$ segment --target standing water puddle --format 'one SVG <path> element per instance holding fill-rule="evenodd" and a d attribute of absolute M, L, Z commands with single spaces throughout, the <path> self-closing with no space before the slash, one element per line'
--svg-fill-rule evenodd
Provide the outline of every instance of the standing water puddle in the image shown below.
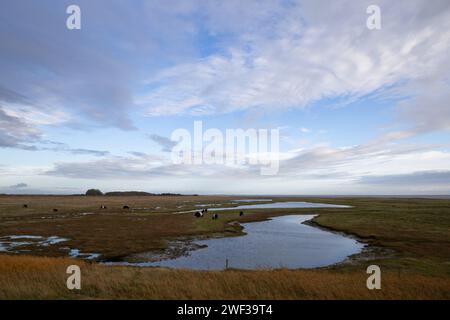
<path fill-rule="evenodd" d="M 201 246 L 208 246 L 190 252 L 186 256 L 154 262 L 130 263 L 120 263 L 120 264 L 140 266 L 160 266 L 176 268 L 186 268 L 204 270 L 220 270 L 225 268 L 226 260 L 228 258 L 228 267 L 244 269 L 271 268 L 310 268 L 330 265 L 344 260 L 349 256 L 360 252 L 364 245 L 354 239 L 306 225 L 301 223 L 311 219 L 315 215 L 292 215 L 278 217 L 265 221 L 242 224 L 247 235 L 235 237 L 217 238 L 194 241 Z"/>

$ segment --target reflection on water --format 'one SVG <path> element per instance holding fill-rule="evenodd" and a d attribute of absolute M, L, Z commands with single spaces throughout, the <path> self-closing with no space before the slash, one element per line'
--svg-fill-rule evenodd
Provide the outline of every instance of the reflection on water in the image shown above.
<path fill-rule="evenodd" d="M 187 268 L 205 270 L 224 269 L 227 258 L 229 268 L 253 269 L 258 268 L 309 268 L 330 265 L 342 261 L 350 255 L 360 252 L 364 245 L 356 240 L 306 225 L 301 223 L 307 220 L 312 219 L 314 215 L 292 215 L 288 216 L 277 217 L 267 221 L 249 223 L 243 224 L 246 235 L 238 237 L 217 238 L 197 241 L 195 243 L 201 245 L 207 245 L 207 247 L 192 251 L 188 255 L 174 259 L 152 262 L 136 263 L 131 265 L 144 266 L 163 266 L 177 268 Z"/>
<path fill-rule="evenodd" d="M 292 208 L 350 208 L 351 206 L 342 205 L 326 204 L 319 203 L 301 202 L 274 202 L 276 203 L 257 204 L 241 205 L 236 207 L 222 208 L 212 208 L 207 210 L 212 211 L 233 210 L 244 209 L 269 209 Z"/>
<path fill-rule="evenodd" d="M 273 200 L 271 199 L 240 199 L 236 200 L 231 200 L 234 202 L 268 202 Z"/>
<path fill-rule="evenodd" d="M 254 204 L 250 204 L 242 205 L 231 207 L 221 207 L 209 208 L 208 205 L 195 205 L 198 206 L 207 207 L 208 211 L 222 211 L 229 210 L 252 209 L 281 209 L 285 208 L 289 209 L 300 208 L 351 208 L 351 206 L 343 205 L 325 204 L 321 203 L 299 202 L 274 202 L 276 203 Z M 197 210 L 189 210 L 185 211 L 175 212 L 175 214 L 178 214 L 194 212 Z M 249 200 L 257 201 L 254 199 L 246 199 L 246 203 Z M 214 206 L 221 205 L 219 204 L 214 204 Z M 263 199 L 268 201 L 271 199 Z"/>

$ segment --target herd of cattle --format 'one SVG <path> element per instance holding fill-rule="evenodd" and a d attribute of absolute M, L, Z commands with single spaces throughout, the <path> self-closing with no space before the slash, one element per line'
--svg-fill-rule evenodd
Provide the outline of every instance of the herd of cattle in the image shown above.
<path fill-rule="evenodd" d="M 195 217 L 199 218 L 204 217 L 204 216 L 208 211 L 208 209 L 206 208 L 200 211 L 196 211 L 194 215 Z M 211 216 L 213 220 L 215 220 L 219 218 L 219 217 L 217 213 L 215 213 Z M 128 210 L 131 208 L 127 205 L 123 205 L 123 210 Z M 108 208 L 104 205 L 101 205 L 100 209 L 106 209 Z M 23 208 L 28 208 L 28 205 L 24 203 Z M 240 211 L 239 215 L 242 216 L 244 215 L 243 211 Z M 54 212 L 58 212 L 58 209 L 54 208 L 53 211 Z"/>
<path fill-rule="evenodd" d="M 200 218 L 204 217 L 204 216 L 208 211 L 208 209 L 204 209 L 200 211 L 196 211 L 194 215 L 195 217 Z M 215 220 L 219 218 L 219 217 L 217 213 L 215 213 L 211 216 L 213 220 Z M 240 211 L 239 215 L 242 216 L 244 215 L 243 211 Z"/>

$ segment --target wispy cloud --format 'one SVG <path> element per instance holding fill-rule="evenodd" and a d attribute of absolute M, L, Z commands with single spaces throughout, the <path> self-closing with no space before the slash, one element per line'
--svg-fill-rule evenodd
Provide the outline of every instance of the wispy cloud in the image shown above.
<path fill-rule="evenodd" d="M 8 187 L 11 189 L 21 189 L 26 188 L 29 186 L 25 183 L 18 183 L 18 184 L 10 186 Z"/>
<path fill-rule="evenodd" d="M 167 152 L 171 152 L 172 148 L 177 145 L 177 142 L 173 141 L 170 139 L 166 137 L 161 136 L 156 134 L 149 134 L 148 137 L 162 147 L 162 151 Z"/>
<path fill-rule="evenodd" d="M 0 102 L 16 103 L 18 109 L 24 107 L 38 111 L 48 110 L 62 114 L 67 113 L 71 115 L 71 120 L 77 124 L 86 123 L 102 127 L 114 127 L 126 130 L 136 129 L 128 113 L 134 106 L 133 92 L 139 87 L 142 65 L 146 65 L 149 72 L 159 66 L 153 62 L 159 59 L 177 60 L 191 56 L 196 53 L 191 41 L 195 37 L 196 31 L 195 24 L 185 16 L 193 15 L 200 4 L 193 5 L 184 1 L 173 1 L 169 7 L 164 3 L 136 0 L 131 6 L 120 1 L 102 1 L 96 2 L 81 0 L 76 3 L 82 8 L 83 18 L 90 22 L 79 32 L 70 32 L 65 26 L 66 1 L 56 4 L 52 1 L 45 0 L 40 2 L 26 1 L 2 1 L 0 13 L 0 40 L 2 47 L 0 54 Z M 131 23 L 116 23 L 125 20 Z"/>
<path fill-rule="evenodd" d="M 105 156 L 110 154 L 109 151 L 101 150 L 96 150 L 81 148 L 72 148 L 66 144 L 64 143 L 57 142 L 51 141 L 43 141 L 40 143 L 44 146 L 40 146 L 39 145 L 38 150 L 44 151 L 65 152 L 70 153 L 76 155 L 86 155 L 101 156 Z"/>
<path fill-rule="evenodd" d="M 417 185 L 421 186 L 424 185 L 445 186 L 450 189 L 450 171 L 422 171 L 403 174 L 380 175 L 370 176 L 362 176 L 359 182 L 363 184 L 378 185 L 390 186 L 397 185 L 408 185 L 406 186 Z"/>
<path fill-rule="evenodd" d="M 305 127 L 301 127 L 300 130 L 300 132 L 304 133 L 308 133 L 312 131 L 311 130 Z"/>
<path fill-rule="evenodd" d="M 110 157 L 100 160 L 80 162 L 60 162 L 55 164 L 53 168 L 43 173 L 44 175 L 83 179 L 118 179 L 125 180 L 147 179 L 152 177 L 183 178 L 201 177 L 210 181 L 204 185 L 214 184 L 217 179 L 224 179 L 228 181 L 234 181 L 238 178 L 242 183 L 259 182 L 281 179 L 287 183 L 302 182 L 314 183 L 326 181 L 335 183 L 339 182 L 355 187 L 360 184 L 376 186 L 380 185 L 375 178 L 373 185 L 368 177 L 396 175 L 399 171 L 406 178 L 409 173 L 419 170 L 426 172 L 433 171 L 435 167 L 445 171 L 450 160 L 450 153 L 441 151 L 437 153 L 432 146 L 412 145 L 398 145 L 369 143 L 364 145 L 351 146 L 344 148 L 336 148 L 324 146 L 301 150 L 294 150 L 280 155 L 279 172 L 275 177 L 260 176 L 260 167 L 246 163 L 238 165 L 194 165 L 186 164 L 174 165 L 170 159 L 158 157 L 140 153 L 133 153 L 133 157 Z M 228 188 L 230 193 L 235 185 L 231 183 Z M 422 182 L 417 180 L 418 185 Z"/>
<path fill-rule="evenodd" d="M 9 115 L 0 107 L 0 147 L 7 148 L 17 148 L 27 150 L 36 150 L 37 148 L 32 144 L 37 141 L 41 140 L 41 133 L 40 131 L 24 122 L 21 118 Z"/>
<path fill-rule="evenodd" d="M 22 118 L 8 114 L 0 107 L 0 148 L 13 148 L 31 151 L 42 151 L 65 152 L 77 155 L 85 155 L 104 156 L 110 153 L 107 151 L 86 149 L 84 148 L 72 148 L 66 144 L 42 139 L 42 132 L 34 126 L 29 124 Z"/>
<path fill-rule="evenodd" d="M 320 10 L 321 1 L 303 1 L 278 8 L 274 12 L 284 12 L 284 18 L 271 23 L 272 32 L 268 35 L 253 29 L 251 34 L 242 34 L 243 40 L 223 54 L 216 54 L 193 63 L 182 64 L 166 69 L 151 79 L 152 89 L 138 100 L 139 105 L 148 106 L 148 114 L 155 117 L 164 114 L 217 114 L 255 108 L 275 109 L 302 108 L 322 99 L 340 98 L 343 104 L 377 91 L 382 93 L 385 88 L 407 82 L 409 86 L 412 82 L 417 86 L 424 82 L 433 83 L 446 78 L 449 70 L 450 30 L 450 12 L 448 2 L 442 1 L 433 2 L 417 1 L 390 5 L 386 2 L 382 2 L 384 27 L 376 33 L 365 27 L 365 2 L 342 2 L 332 5 L 327 4 L 328 10 Z M 412 12 L 427 12 L 418 16 Z M 404 97 L 412 93 L 403 91 Z"/>

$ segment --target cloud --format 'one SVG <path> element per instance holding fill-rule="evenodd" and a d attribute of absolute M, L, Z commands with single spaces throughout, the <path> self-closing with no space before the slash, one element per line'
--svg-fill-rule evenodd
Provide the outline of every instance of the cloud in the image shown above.
<path fill-rule="evenodd" d="M 203 177 L 216 179 L 221 178 L 233 179 L 238 178 L 251 178 L 260 177 L 260 165 L 240 164 L 227 165 L 221 164 L 203 164 L 199 165 L 187 164 L 174 164 L 170 158 L 146 154 L 138 152 L 132 152 L 132 157 L 111 156 L 104 159 L 79 162 L 58 162 L 54 164 L 52 168 L 38 173 L 41 175 L 81 179 L 106 179 L 110 180 L 115 179 L 128 180 L 145 179 L 157 177 L 165 178 L 182 178 Z"/>
<path fill-rule="evenodd" d="M 145 186 L 147 181 L 157 179 L 167 185 L 178 185 L 182 180 L 190 191 L 196 185 L 196 192 L 207 193 L 213 192 L 234 193 L 250 188 L 254 192 L 285 194 L 312 194 L 335 193 L 381 194 L 446 193 L 449 189 L 448 183 L 444 183 L 448 177 L 450 158 L 450 153 L 444 150 L 436 151 L 439 145 L 410 145 L 395 143 L 387 139 L 385 140 L 374 140 L 364 144 L 339 148 L 324 145 L 280 153 L 279 172 L 274 176 L 261 176 L 260 171 L 261 166 L 248 164 L 220 165 L 216 164 L 208 165 L 173 164 L 167 156 L 154 156 L 139 152 L 131 152 L 129 157 L 110 156 L 104 159 L 79 162 L 56 162 L 53 168 L 39 171 L 41 176 L 86 180 L 120 181 L 120 183 L 134 183 Z M 217 180 L 225 182 L 217 186 Z"/>
<path fill-rule="evenodd" d="M 414 97 L 400 103 L 398 107 L 398 120 L 408 125 L 408 132 L 411 134 L 416 134 L 440 131 L 450 130 L 450 109 L 449 105 L 450 97 L 450 78 L 445 81 L 433 81 L 429 83 L 421 83 L 420 87 L 414 86 L 415 91 L 417 92 Z"/>
<path fill-rule="evenodd" d="M 301 175 L 309 172 L 314 173 L 326 173 L 328 176 L 331 172 L 338 171 L 341 176 L 344 169 L 348 172 L 347 177 L 359 174 L 365 170 L 375 170 L 388 160 L 394 161 L 394 159 L 414 154 L 427 152 L 434 148 L 430 146 L 398 145 L 378 144 L 373 142 L 361 145 L 351 146 L 342 148 L 326 146 L 319 146 L 293 152 L 291 156 L 285 160 L 281 162 L 280 171 L 281 174 L 295 175 Z"/>
<path fill-rule="evenodd" d="M 173 147 L 177 145 L 177 142 L 173 141 L 166 137 L 161 136 L 156 134 L 150 134 L 152 135 L 148 135 L 148 137 L 162 147 L 162 151 L 167 152 L 171 152 Z"/>
<path fill-rule="evenodd" d="M 378 185 L 392 186 L 401 185 L 409 186 L 414 185 L 422 185 L 445 186 L 450 187 L 450 171 L 421 171 L 405 174 L 381 175 L 371 176 L 365 176 L 361 177 L 359 183 L 363 184 Z"/>
<path fill-rule="evenodd" d="M 115 127 L 125 130 L 136 129 L 130 114 L 136 110 L 136 94 L 141 91 L 147 75 L 157 72 L 163 67 L 199 58 L 210 49 L 204 41 L 208 37 L 211 47 L 223 45 L 222 39 L 234 39 L 240 32 L 261 29 L 261 24 L 274 15 L 274 7 L 271 1 L 262 2 L 251 0 L 241 3 L 234 1 L 207 3 L 196 1 L 174 0 L 169 5 L 156 1 L 135 0 L 131 6 L 119 0 L 97 1 L 82 0 L 76 1 L 82 12 L 82 30 L 66 30 L 66 9 L 70 2 L 62 1 L 56 4 L 50 0 L 43 0 L 38 3 L 20 0 L 3 2 L 0 14 L 0 40 L 2 47 L 0 54 L 0 102 L 15 103 L 10 109 L 21 110 L 26 109 L 29 114 L 53 112 L 65 120 L 65 125 L 70 125 L 74 128 L 99 127 Z M 266 31 L 271 28 L 266 24 Z M 124 20 L 128 23 L 117 23 Z"/>
<path fill-rule="evenodd" d="M 307 128 L 303 127 L 301 127 L 300 130 L 300 132 L 304 133 L 308 133 L 312 131 L 311 130 Z"/>
<path fill-rule="evenodd" d="M 104 156 L 110 153 L 107 151 L 95 150 L 80 148 L 71 148 L 66 144 L 58 142 L 43 140 L 41 130 L 39 130 L 34 126 L 23 120 L 23 119 L 5 112 L 0 105 L 0 148 L 13 148 L 31 151 L 43 151 L 66 152 L 77 155 L 85 155 Z"/>
<path fill-rule="evenodd" d="M 357 185 L 358 181 L 365 176 L 388 175 L 398 173 L 405 174 L 413 172 L 419 169 L 424 171 L 437 169 L 445 171 L 450 160 L 450 153 L 443 151 L 433 151 L 437 146 L 396 144 L 385 142 L 372 141 L 366 144 L 339 148 L 327 146 L 319 146 L 308 149 L 295 150 L 271 154 L 271 157 L 279 156 L 279 170 L 275 177 L 261 176 L 260 171 L 261 165 L 257 164 L 253 165 L 247 162 L 238 164 L 202 164 L 198 165 L 188 164 L 174 164 L 169 157 L 158 157 L 138 152 L 132 152 L 132 157 L 109 157 L 104 159 L 84 162 L 57 162 L 52 169 L 46 171 L 44 175 L 60 176 L 74 178 L 112 179 L 116 178 L 127 179 L 146 178 L 159 176 L 192 178 L 197 177 L 208 177 L 212 179 L 248 179 L 256 181 L 263 181 L 273 178 L 280 178 L 286 181 L 326 180 L 343 181 Z"/>
<path fill-rule="evenodd" d="M 229 1 L 221 2 L 171 1 L 170 10 L 166 4 L 136 0 L 132 7 L 120 1 L 108 1 L 106 10 L 104 1 L 78 1 L 83 13 L 82 31 L 68 31 L 65 27 L 65 1 L 57 5 L 47 0 L 38 3 L 18 1 L 4 2 L 0 17 L 0 40 L 3 45 L 0 54 L 0 102 L 7 103 L 9 112 L 27 120 L 36 119 L 41 123 L 62 124 L 76 128 L 113 126 L 126 130 L 136 129 L 129 115 L 142 106 L 150 116 L 189 114 L 198 115 L 227 113 L 250 109 L 285 110 L 293 108 L 303 109 L 322 99 L 339 99 L 342 105 L 378 91 L 380 99 L 393 86 L 434 84 L 447 78 L 449 61 L 450 13 L 448 1 L 413 0 L 408 2 L 376 1 L 382 8 L 382 30 L 371 31 L 366 28 L 366 8 L 372 1 L 343 1 L 333 4 L 323 1 Z M 443 109 L 435 106 L 446 100 L 444 95 L 429 107 L 438 113 Z M 430 101 L 417 96 L 420 106 Z M 411 92 L 403 91 L 402 96 L 409 96 Z M 413 106 L 407 114 L 415 114 Z M 122 20 L 134 23 L 117 24 Z M 414 121 L 409 115 L 403 120 Z"/>
<path fill-rule="evenodd" d="M 1 86 L 0 87 L 0 101 L 12 103 L 30 104 L 30 101 L 24 96 L 12 90 L 10 90 Z"/>
<path fill-rule="evenodd" d="M 194 56 L 196 52 L 193 39 L 197 38 L 197 29 L 192 19 L 186 18 L 194 15 L 196 8 L 200 9 L 200 4 L 194 5 L 185 1 L 172 1 L 170 6 L 162 3 L 137 0 L 131 6 L 119 0 L 103 1 L 77 1 L 82 13 L 82 30 L 67 30 L 66 25 L 66 9 L 70 2 L 62 1 L 56 4 L 50 0 L 37 2 L 20 0 L 2 2 L 0 13 L 0 40 L 2 47 L 0 54 L 0 102 L 14 103 L 15 110 L 28 108 L 30 112 L 56 111 L 60 114 L 68 114 L 73 127 L 83 128 L 84 126 L 107 127 L 115 127 L 125 130 L 133 130 L 135 127 L 129 115 L 134 106 L 134 91 L 139 89 L 144 65 L 147 73 L 159 67 L 159 61 L 165 64 Z"/>
<path fill-rule="evenodd" d="M 25 183 L 18 183 L 18 184 L 10 186 L 8 187 L 11 189 L 21 189 L 26 188 L 29 186 Z"/>
<path fill-rule="evenodd" d="M 81 148 L 72 148 L 69 146 L 67 144 L 53 141 L 47 141 L 49 140 L 45 141 L 41 141 L 41 144 L 45 146 L 39 146 L 38 150 L 44 151 L 65 152 L 70 153 L 76 155 L 85 155 L 100 156 L 98 157 L 109 155 L 109 151 L 100 150 L 96 150 Z"/>
<path fill-rule="evenodd" d="M 72 159 L 40 167 L 36 176 L 76 179 L 118 179 L 131 182 L 157 177 L 178 179 L 187 178 L 194 185 L 198 179 L 209 179 L 203 190 L 295 190 L 351 190 L 355 188 L 385 188 L 381 181 L 390 177 L 398 188 L 405 187 L 408 177 L 419 184 L 430 185 L 424 177 L 449 170 L 450 157 L 447 145 L 419 144 L 413 139 L 416 135 L 450 130 L 449 86 L 450 58 L 450 4 L 447 0 L 375 1 L 382 9 L 382 30 L 371 31 L 366 28 L 366 7 L 374 2 L 345 0 L 337 2 L 304 0 L 295 1 L 231 1 L 213 2 L 175 0 L 168 6 L 162 2 L 135 0 L 132 6 L 119 1 L 77 1 L 82 9 L 82 30 L 72 32 L 65 28 L 65 8 L 68 3 L 43 0 L 38 3 L 18 0 L 2 3 L 0 22 L 0 147 L 96 156 L 100 158 L 82 162 Z M 130 131 L 136 129 L 134 121 L 143 113 L 149 116 L 193 115 L 198 116 L 233 113 L 268 114 L 278 120 L 278 112 L 314 108 L 316 103 L 322 107 L 339 107 L 370 98 L 374 109 L 378 102 L 388 102 L 396 114 L 386 131 L 369 142 L 341 147 L 327 143 L 312 145 L 309 149 L 282 151 L 279 174 L 275 177 L 260 177 L 258 166 L 174 165 L 169 160 L 135 150 L 124 157 L 114 156 L 107 151 L 53 141 L 52 134 L 62 134 L 64 128 L 93 129 L 112 127 Z M 148 137 L 168 153 L 176 142 L 154 133 Z M 336 140 L 341 141 L 332 123 L 322 124 Z M 230 179 L 231 183 L 217 186 L 217 179 Z M 23 173 L 19 164 L 13 171 L 16 176 Z M 302 118 L 295 127 L 310 124 Z M 159 121 L 152 119 L 140 119 L 137 123 Z M 309 128 L 300 128 L 300 132 L 307 133 Z M 92 139 L 105 138 L 93 134 Z"/>
<path fill-rule="evenodd" d="M 38 142 L 41 138 L 41 132 L 33 127 L 24 122 L 23 120 L 17 117 L 9 115 L 5 112 L 0 105 L 0 147 L 7 148 L 17 148 L 27 150 L 36 150 L 36 147 L 30 143 Z"/>
<path fill-rule="evenodd" d="M 54 168 L 43 173 L 44 175 L 66 177 L 81 179 L 143 179 L 154 176 L 164 175 L 168 170 L 162 170 L 166 167 L 161 167 L 160 163 L 150 156 L 146 156 L 144 157 L 112 157 L 95 161 L 75 162 L 63 162 L 54 164 Z"/>
<path fill-rule="evenodd" d="M 142 152 L 136 151 L 129 151 L 128 153 L 136 157 L 138 157 L 142 158 L 147 156 L 147 154 Z"/>
<path fill-rule="evenodd" d="M 138 99 L 137 104 L 147 107 L 149 116 L 158 116 L 164 114 L 184 114 L 201 115 L 227 113 L 250 109 L 286 110 L 292 108 L 304 108 L 323 99 L 341 99 L 340 104 L 349 103 L 378 91 L 379 99 L 384 93 L 391 94 L 387 88 L 413 82 L 418 84 L 422 81 L 440 80 L 449 73 L 450 27 L 450 16 L 449 3 L 445 1 L 428 2 L 418 0 L 406 3 L 394 3 L 387 1 L 379 1 L 384 23 L 381 31 L 369 31 L 365 24 L 367 5 L 372 4 L 369 0 L 360 2 L 346 1 L 333 4 L 326 3 L 327 10 L 323 10 L 324 3 L 320 1 L 290 2 L 287 6 L 282 2 L 272 2 L 275 12 L 282 12 L 283 19 L 275 20 L 257 15 L 247 17 L 263 26 L 266 22 L 273 31 L 268 34 L 253 28 L 225 52 L 209 56 L 192 63 L 187 63 L 168 68 L 149 79 L 151 90 Z M 231 18 L 240 14 L 238 6 L 230 11 Z"/>

